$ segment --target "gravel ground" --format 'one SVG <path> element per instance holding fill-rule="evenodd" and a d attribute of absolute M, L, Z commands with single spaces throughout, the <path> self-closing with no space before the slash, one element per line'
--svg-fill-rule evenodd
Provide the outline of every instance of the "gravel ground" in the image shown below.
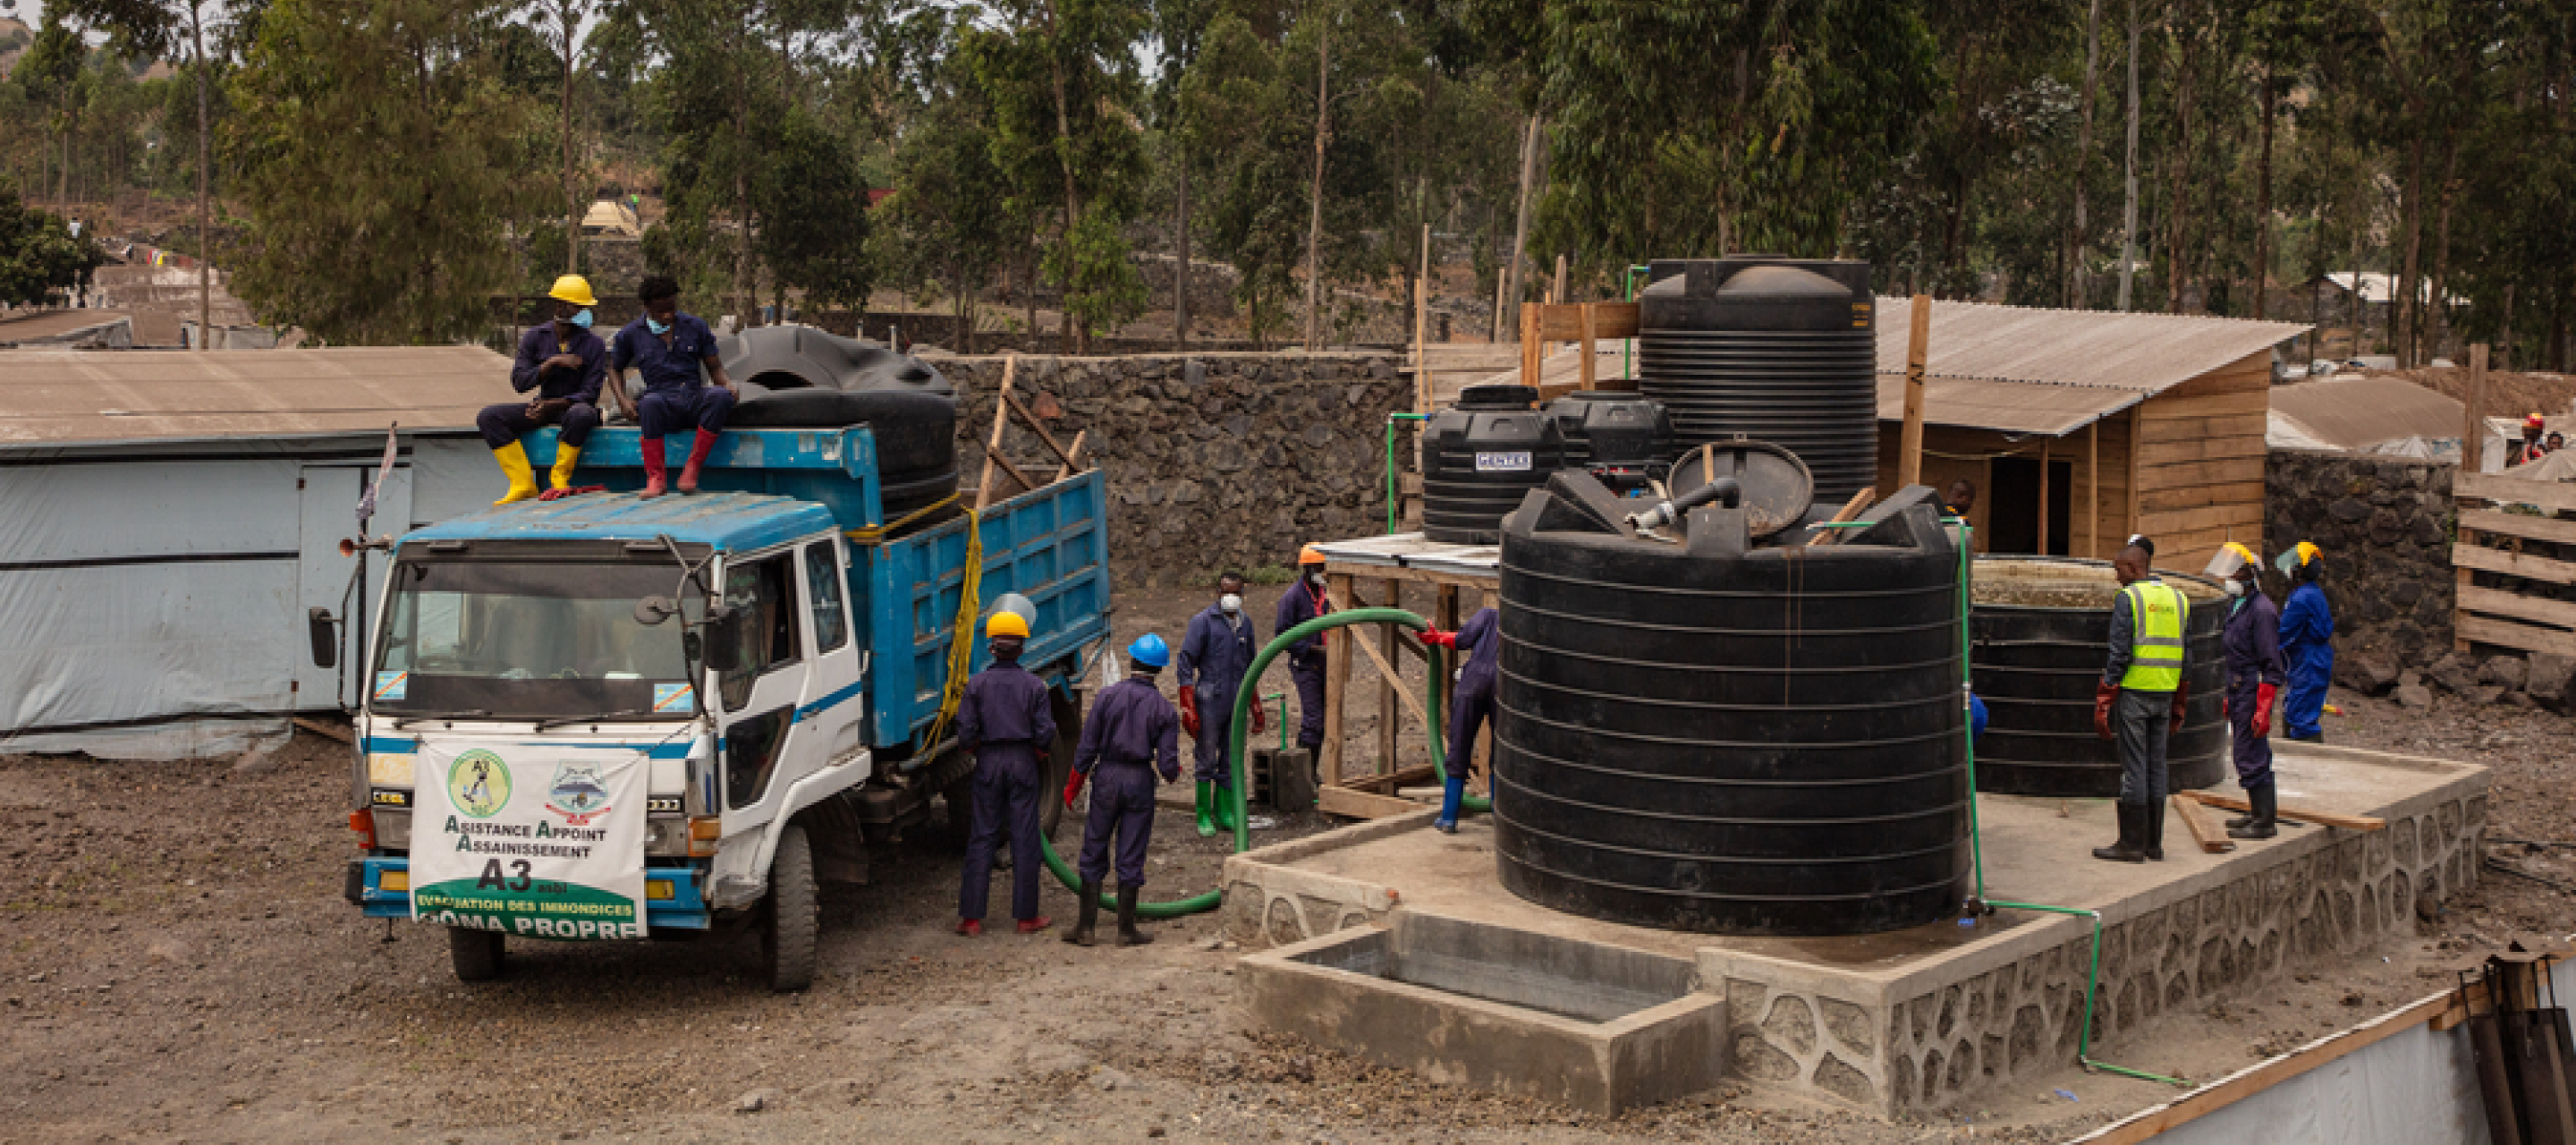
<path fill-rule="evenodd" d="M 800 997 L 766 992 L 749 935 L 670 943 L 513 944 L 506 979 L 477 987 L 455 982 L 437 930 L 362 920 L 339 899 L 342 865 L 356 852 L 344 825 L 345 747 L 302 735 L 264 763 L 116 763 L 54 757 L 0 758 L 0 821 L 11 860 L 0 872 L 0 1078 L 0 1141 L 389 1141 L 950 1139 L 1005 1134 L 1043 1140 L 1844 1142 L 1861 1145 L 1950 1140 L 2055 1141 L 2173 1092 L 2149 1083 L 2069 1071 L 1940 1119 L 1893 1126 L 1793 1101 L 1732 1090 L 1613 1119 L 1427 1083 L 1304 1044 L 1249 1033 L 1232 1003 L 1232 961 L 1211 915 L 1157 925 L 1146 949 L 1075 949 L 1047 936 L 952 937 L 957 848 L 932 829 L 877 850 L 873 885 L 828 893 L 817 986 Z M 2269 993 L 2170 1018 L 2120 1056 L 2121 1064 L 2210 1078 L 2443 988 L 2449 968 L 2514 932 L 2571 929 L 2571 896 L 2533 881 L 2492 876 L 2407 937 Z M 2331 742 L 2486 762 L 2498 768 L 2493 831 L 2540 840 L 2574 838 L 2568 719 L 2496 708 L 2402 713 L 2389 703 L 2340 697 L 2350 715 L 2328 722 Z M 1167 812 L 1158 828 L 1149 894 L 1160 898 L 1213 886 L 1224 850 Z M 1176 636 L 1189 599 L 1122 600 L 1121 639 L 1150 625 Z M 2542 877 L 2576 884 L 2576 851 L 2497 846 L 2494 855 Z M 1044 909 L 1069 923 L 1072 897 L 1048 879 Z M 1301 816 L 1266 837 L 1319 829 Z"/>

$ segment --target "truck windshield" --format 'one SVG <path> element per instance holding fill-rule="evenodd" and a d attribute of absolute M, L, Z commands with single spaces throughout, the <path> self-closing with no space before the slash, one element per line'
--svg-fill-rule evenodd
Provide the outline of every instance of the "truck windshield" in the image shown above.
<path fill-rule="evenodd" d="M 384 713 L 475 713 L 506 719 L 597 715 L 625 719 L 673 719 L 695 714 L 686 679 L 678 622 L 646 627 L 632 613 L 640 597 L 671 593 L 678 579 L 672 566 L 639 563 L 440 560 L 403 562 L 396 565 L 394 596 L 369 683 L 369 709 Z M 700 601 L 685 602 L 692 621 L 702 614 Z"/>

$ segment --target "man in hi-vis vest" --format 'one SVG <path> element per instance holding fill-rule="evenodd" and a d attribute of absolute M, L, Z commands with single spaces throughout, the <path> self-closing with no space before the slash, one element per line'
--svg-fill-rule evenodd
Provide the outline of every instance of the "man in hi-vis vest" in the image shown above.
<path fill-rule="evenodd" d="M 2138 543 L 2123 549 L 2113 566 L 2122 588 L 2114 602 L 2107 664 L 2095 698 L 2095 728 L 2105 740 L 2116 740 L 2123 771 L 2117 809 L 2120 838 L 2112 846 L 2093 849 L 2094 858 L 2120 862 L 2163 861 L 2162 828 L 2168 789 L 2167 749 L 2170 735 L 2181 730 L 2189 690 L 2184 678 L 2188 604 L 2183 592 L 2158 580 L 2151 571 L 2149 550 Z"/>

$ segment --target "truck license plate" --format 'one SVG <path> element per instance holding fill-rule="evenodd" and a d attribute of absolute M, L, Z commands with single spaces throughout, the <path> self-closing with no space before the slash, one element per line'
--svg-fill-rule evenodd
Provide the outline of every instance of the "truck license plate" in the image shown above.
<path fill-rule="evenodd" d="M 1513 452 L 1480 452 L 1476 454 L 1476 471 L 1481 472 L 1522 472 L 1532 469 L 1532 454 L 1526 451 Z"/>

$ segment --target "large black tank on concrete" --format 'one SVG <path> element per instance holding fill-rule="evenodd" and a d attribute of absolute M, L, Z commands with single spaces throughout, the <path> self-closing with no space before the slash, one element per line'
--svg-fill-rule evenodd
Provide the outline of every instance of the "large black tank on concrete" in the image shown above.
<path fill-rule="evenodd" d="M 2115 745 L 2101 740 L 2092 725 L 2094 694 L 2106 660 L 2111 604 L 2119 586 L 2107 562 L 2047 557 L 1992 556 L 1976 559 L 1972 576 L 1971 653 L 1976 691 L 1988 708 L 1989 726 L 1977 746 L 1977 787 L 1988 793 L 2059 797 L 2116 797 L 2121 773 Z M 2192 608 L 2186 622 L 2186 680 L 2190 687 L 2185 726 L 2169 743 L 2169 783 L 2176 790 L 2214 787 L 2227 778 L 2229 729 L 2219 707 L 2224 673 L 2222 639 L 2228 601 L 2217 584 L 2202 578 L 2159 569 L 2160 578 L 2184 590 Z"/>
<path fill-rule="evenodd" d="M 1613 921 L 1700 932 L 1783 935 L 1857 934 L 1917 926 L 1952 914 L 1969 892 L 1971 861 L 1957 550 L 1938 524 L 1930 489 L 1914 486 L 1863 518 L 1880 522 L 1834 544 L 1749 548 L 1746 507 L 1689 509 L 1681 530 L 1643 538 L 1623 518 L 1641 502 L 1616 500 L 1584 472 L 1559 474 L 1506 520 L 1501 556 L 1501 675 L 1494 758 L 1497 855 L 1503 886 L 1543 906 Z"/>
<path fill-rule="evenodd" d="M 1546 404 L 1542 413 L 1555 422 L 1565 440 L 1567 466 L 1590 469 L 1617 493 L 1645 487 L 1649 478 L 1661 474 L 1660 465 L 1674 454 L 1670 417 L 1661 404 L 1639 393 L 1616 391 L 1576 391 Z"/>
<path fill-rule="evenodd" d="M 1668 407 L 1680 447 L 1743 436 L 1786 446 L 1805 461 L 1817 477 L 1816 500 L 1838 507 L 1858 491 L 1876 486 L 1878 438 L 1874 304 L 1867 262 L 1739 256 L 1704 260 L 1659 260 L 1652 263 L 1650 285 L 1640 293 L 1639 390 Z"/>
<path fill-rule="evenodd" d="M 1455 404 L 1434 414 L 1426 424 L 1423 453 L 1424 532 L 1428 540 L 1464 544 L 1494 544 L 1498 539 L 1501 519 L 1566 463 L 1567 444 L 1555 421 L 1536 410 L 1537 390 L 1516 384 L 1466 387 Z"/>

